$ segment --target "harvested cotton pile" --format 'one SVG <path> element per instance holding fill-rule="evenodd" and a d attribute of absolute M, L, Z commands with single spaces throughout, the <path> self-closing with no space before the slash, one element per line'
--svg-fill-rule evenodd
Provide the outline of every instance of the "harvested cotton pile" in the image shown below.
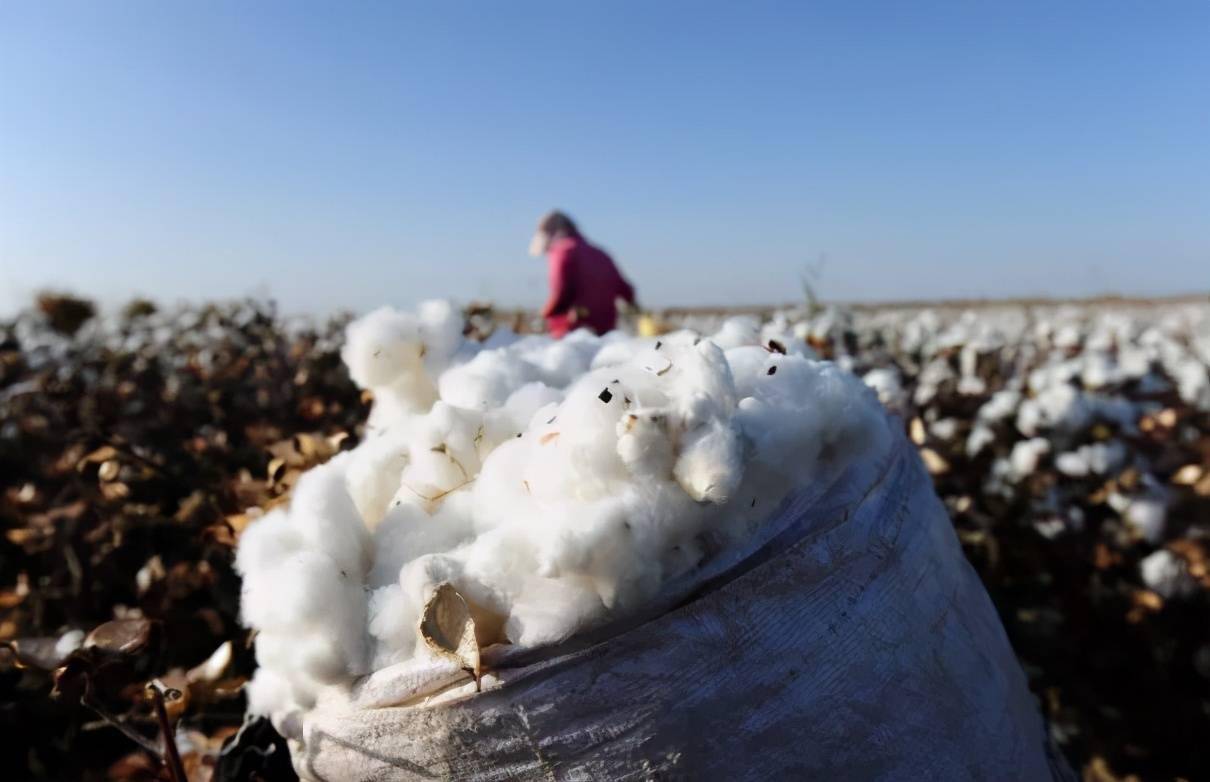
<path fill-rule="evenodd" d="M 417 629 L 426 604 L 442 584 L 451 584 L 471 608 L 479 644 L 505 643 L 525 648 L 552 644 L 641 608 L 659 594 L 662 586 L 748 539 L 787 496 L 828 470 L 881 453 L 889 444 L 889 429 L 877 398 L 860 380 L 828 362 L 814 361 L 810 349 L 780 328 L 734 319 L 708 338 L 687 330 L 655 339 L 576 332 L 561 341 L 497 332 L 484 344 L 461 338 L 461 314 L 447 303 L 427 303 L 413 313 L 380 309 L 351 324 L 343 356 L 355 381 L 375 395 L 370 436 L 363 444 L 302 476 L 289 505 L 250 525 L 241 542 L 236 565 L 243 576 L 243 620 L 257 630 L 258 673 L 249 690 L 250 711 L 278 715 L 313 704 L 322 689 L 397 663 L 432 654 Z"/>

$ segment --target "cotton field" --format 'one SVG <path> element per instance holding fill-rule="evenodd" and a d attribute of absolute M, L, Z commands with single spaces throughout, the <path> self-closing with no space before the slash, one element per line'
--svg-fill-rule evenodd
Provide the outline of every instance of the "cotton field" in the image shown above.
<path fill-rule="evenodd" d="M 645 616 L 704 572 L 769 541 L 769 517 L 784 502 L 850 465 L 876 462 L 898 436 L 913 443 L 1006 629 L 1056 744 L 1087 778 L 1206 776 L 1199 740 L 1210 726 L 1210 302 L 1108 302 L 771 310 L 751 313 L 665 312 L 601 337 L 580 330 L 558 341 L 534 332 L 529 316 L 442 301 L 319 324 L 254 304 L 89 317 L 67 329 L 29 312 L 0 326 L 0 431 L 6 540 L 0 575 L 3 686 L 36 717 L 19 727 L 39 764 L 65 763 L 41 744 L 33 725 L 83 724 L 83 715 L 41 705 L 50 687 L 117 721 L 155 723 L 148 706 L 120 685 L 157 675 L 175 693 L 181 752 L 209 769 L 247 707 L 290 738 L 302 713 L 387 670 L 421 676 L 451 651 L 423 628 L 448 587 L 474 622 L 473 660 L 459 644 L 449 685 L 463 694 L 500 685 L 490 663 L 517 651 L 539 649 Z M 258 726 L 232 740 L 247 764 L 278 737 Z M 113 645 L 130 673 L 100 673 Z M 106 744 L 89 763 L 126 762 Z"/>

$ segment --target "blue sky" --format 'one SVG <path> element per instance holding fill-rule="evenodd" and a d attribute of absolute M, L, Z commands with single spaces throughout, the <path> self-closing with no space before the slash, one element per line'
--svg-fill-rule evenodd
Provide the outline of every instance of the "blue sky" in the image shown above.
<path fill-rule="evenodd" d="M 447 296 L 536 304 L 545 292 L 542 264 L 524 255 L 533 221 L 551 205 L 569 209 L 591 238 L 612 251 L 650 305 L 773 302 L 795 298 L 802 268 L 817 267 L 820 292 L 835 299 L 1183 292 L 1210 290 L 1210 8 L 1205 2 L 1049 2 L 441 3 L 11 2 L 0 1 L 0 307 L 48 284 L 76 289 L 116 304 L 136 293 L 167 299 L 271 294 L 291 310 L 324 311 Z"/>

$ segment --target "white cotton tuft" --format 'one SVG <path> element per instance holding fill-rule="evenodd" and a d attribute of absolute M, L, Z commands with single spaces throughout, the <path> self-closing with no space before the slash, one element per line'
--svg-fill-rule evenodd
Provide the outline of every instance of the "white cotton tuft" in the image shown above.
<path fill-rule="evenodd" d="M 902 413 L 907 409 L 908 396 L 903 387 L 900 373 L 892 367 L 881 367 L 869 371 L 862 378 L 863 382 L 875 391 L 880 402 L 894 413 Z"/>
<path fill-rule="evenodd" d="M 430 653 L 416 630 L 425 603 L 442 583 L 449 583 L 466 599 L 483 640 L 529 647 L 555 643 L 644 606 L 669 582 L 744 539 L 785 497 L 829 471 L 880 453 L 889 443 L 890 427 L 873 391 L 834 364 L 815 361 L 785 323 L 765 328 L 752 319 L 729 319 L 713 340 L 685 330 L 648 340 L 578 331 L 561 340 L 508 334 L 479 345 L 462 340 L 460 311 L 448 304 L 430 302 L 409 313 L 382 308 L 349 325 L 343 356 L 355 381 L 375 395 L 369 431 L 361 445 L 306 473 L 296 484 L 289 506 L 272 511 L 246 528 L 236 555 L 243 580 L 242 621 L 256 629 L 259 670 L 249 689 L 250 709 L 276 718 L 310 705 L 328 688 L 348 686 L 354 677 Z"/>
<path fill-rule="evenodd" d="M 449 302 L 431 301 L 421 304 L 416 313 L 401 312 L 389 307 L 380 308 L 350 323 L 346 330 L 346 343 L 341 353 L 354 382 L 360 387 L 373 392 L 376 402 L 369 425 L 372 430 L 389 426 L 409 414 L 426 411 L 437 398 L 436 380 L 448 367 L 462 344 L 462 314 Z"/>
<path fill-rule="evenodd" d="M 423 345 L 420 335 L 420 328 L 415 316 L 389 307 L 382 307 L 350 323 L 346 330 L 346 343 L 342 351 L 342 357 L 354 382 L 362 388 L 379 388 L 387 386 L 415 371 L 423 362 Z"/>
<path fill-rule="evenodd" d="M 1037 470 L 1042 457 L 1049 453 L 1051 449 L 1050 442 L 1044 438 L 1038 437 L 1018 442 L 1013 447 L 1009 460 L 1012 478 L 1017 481 L 1023 480 L 1031 475 Z"/>
<path fill-rule="evenodd" d="M 725 503 L 733 497 L 743 477 L 743 447 L 739 433 L 732 427 L 716 419 L 682 435 L 680 453 L 674 468 L 674 474 L 678 483 L 690 497 L 697 501 L 718 504 Z"/>
<path fill-rule="evenodd" d="M 1199 585 L 1197 580 L 1189 573 L 1187 565 L 1183 559 L 1166 549 L 1161 549 L 1144 558 L 1139 564 L 1139 571 L 1142 580 L 1147 587 L 1166 599 L 1191 595 L 1197 591 Z"/>
<path fill-rule="evenodd" d="M 1146 541 L 1154 545 L 1162 541 L 1167 519 L 1167 508 L 1163 500 L 1153 497 L 1138 497 L 1129 502 L 1123 513 L 1123 519 L 1130 528 L 1134 530 Z"/>
<path fill-rule="evenodd" d="M 72 629 L 64 633 L 56 642 L 54 649 L 55 656 L 61 660 L 69 655 L 81 647 L 86 636 L 84 631 L 80 629 Z"/>

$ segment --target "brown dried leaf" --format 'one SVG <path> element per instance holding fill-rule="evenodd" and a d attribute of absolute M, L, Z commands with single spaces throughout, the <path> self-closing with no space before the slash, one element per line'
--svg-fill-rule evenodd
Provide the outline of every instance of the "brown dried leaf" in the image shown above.
<path fill-rule="evenodd" d="M 86 649 L 96 648 L 106 652 L 122 654 L 137 654 L 147 649 L 151 640 L 153 629 L 153 622 L 144 618 L 112 620 L 96 627 L 85 639 L 82 647 Z"/>
<path fill-rule="evenodd" d="M 277 484 L 284 476 L 286 471 L 287 462 L 285 458 L 279 456 L 270 461 L 267 468 L 267 476 L 270 486 Z"/>
<path fill-rule="evenodd" d="M 481 674 L 479 645 L 476 636 L 475 623 L 467 603 L 450 583 L 441 583 L 425 606 L 420 625 L 420 633 L 429 647 L 439 654 L 457 660 L 463 668 L 471 672 L 478 684 Z"/>
<path fill-rule="evenodd" d="M 229 667 L 233 657 L 233 646 L 229 639 L 217 647 L 207 660 L 191 669 L 186 673 L 185 677 L 188 683 L 206 682 L 211 683 L 218 681 Z"/>
<path fill-rule="evenodd" d="M 113 447 L 109 445 L 104 445 L 84 456 L 79 460 L 76 466 L 78 470 L 83 470 L 92 464 L 98 464 L 113 460 L 118 456 L 118 451 Z"/>
<path fill-rule="evenodd" d="M 118 501 L 123 500 L 130 496 L 130 488 L 126 483 L 114 482 L 112 483 L 105 483 L 101 485 L 101 493 L 104 498 L 109 501 Z"/>
<path fill-rule="evenodd" d="M 919 452 L 928 472 L 933 475 L 938 475 L 946 473 L 950 471 L 950 465 L 947 460 L 934 450 L 930 448 L 922 448 Z"/>
<path fill-rule="evenodd" d="M 63 662 L 64 656 L 59 654 L 57 650 L 58 639 L 54 637 L 39 637 L 35 638 L 20 638 L 0 643 L 0 649 L 7 648 L 20 666 L 46 670 L 52 670 Z"/>
<path fill-rule="evenodd" d="M 1171 480 L 1172 484 L 1186 486 L 1194 486 L 1202 478 L 1204 471 L 1200 464 L 1187 464 L 1176 471 Z"/>

